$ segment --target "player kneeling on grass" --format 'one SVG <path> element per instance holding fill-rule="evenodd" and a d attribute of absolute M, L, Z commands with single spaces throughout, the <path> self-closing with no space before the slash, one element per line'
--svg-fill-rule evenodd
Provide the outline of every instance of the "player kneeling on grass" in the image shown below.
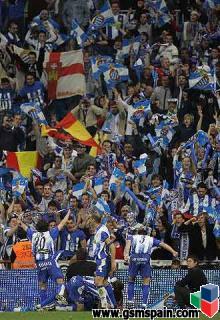
<path fill-rule="evenodd" d="M 54 244 L 54 240 L 58 238 L 60 229 L 62 230 L 69 218 L 70 214 L 70 209 L 64 218 L 57 227 L 53 228 L 49 231 L 48 228 L 48 223 L 42 220 L 38 221 L 36 225 L 36 231 L 27 226 L 21 221 L 19 221 L 20 226 L 27 232 L 28 239 L 32 241 L 32 251 L 35 258 L 36 263 L 38 271 L 38 279 L 40 290 L 40 305 L 38 308 L 47 306 L 54 305 L 54 296 L 47 297 L 47 283 L 49 278 L 53 279 L 56 283 L 56 299 L 58 303 L 63 304 L 68 304 L 64 296 L 64 292 L 65 288 L 64 283 L 64 278 L 61 270 L 57 263 L 57 260 L 59 256 L 59 252 L 55 252 Z"/>
<path fill-rule="evenodd" d="M 93 242 L 94 250 L 94 256 L 96 264 L 96 269 L 95 284 L 97 288 L 101 303 L 101 308 L 108 308 L 107 295 L 111 301 L 111 306 L 116 306 L 116 302 L 112 287 L 107 281 L 108 277 L 112 275 L 116 268 L 115 257 L 115 247 L 110 238 L 110 234 L 108 228 L 102 224 L 102 216 L 96 213 L 91 216 L 90 223 L 93 229 L 96 230 Z"/>
<path fill-rule="evenodd" d="M 67 302 L 68 300 L 69 305 L 73 305 L 75 310 L 80 311 L 87 310 L 91 310 L 95 308 L 100 308 L 100 298 L 98 290 L 95 284 L 94 277 L 84 276 L 74 276 L 67 282 L 65 291 Z M 111 280 L 111 285 L 109 282 L 109 286 L 113 286 L 114 290 L 117 294 L 117 303 L 120 304 L 121 300 L 123 285 L 120 281 L 115 278 Z M 110 308 L 116 307 L 112 302 L 107 294 L 107 302 Z"/>
<path fill-rule="evenodd" d="M 145 230 L 143 226 L 137 230 L 137 234 L 129 235 L 126 241 L 126 246 L 124 252 L 124 258 L 126 262 L 129 262 L 129 269 L 128 274 L 129 272 L 128 291 L 128 303 L 132 305 L 134 304 L 134 283 L 135 279 L 139 272 L 143 279 L 143 308 L 147 307 L 147 303 L 149 294 L 151 270 L 150 261 L 151 252 L 153 247 L 159 247 L 159 246 L 172 253 L 175 258 L 179 254 L 175 251 L 168 245 L 154 238 L 147 235 Z"/>

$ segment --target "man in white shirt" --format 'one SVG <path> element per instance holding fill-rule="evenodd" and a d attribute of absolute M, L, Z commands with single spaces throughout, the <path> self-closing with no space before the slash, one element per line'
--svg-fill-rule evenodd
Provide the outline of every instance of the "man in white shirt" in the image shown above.
<path fill-rule="evenodd" d="M 169 59 L 170 63 L 173 64 L 177 63 L 178 61 L 179 53 L 177 48 L 173 43 L 173 39 L 172 35 L 168 34 L 166 37 L 166 43 L 161 45 L 157 56 L 157 57 L 155 58 L 160 59 L 164 57 L 170 58 Z"/>

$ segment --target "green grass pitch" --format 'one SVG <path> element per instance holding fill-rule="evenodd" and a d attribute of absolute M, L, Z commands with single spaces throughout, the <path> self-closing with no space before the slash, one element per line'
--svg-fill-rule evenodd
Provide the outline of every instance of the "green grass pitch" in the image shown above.
<path fill-rule="evenodd" d="M 25 313 L 14 312 L 8 313 L 10 312 L 4 312 L 0 313 L 0 320 L 80 320 L 93 319 L 91 313 L 92 312 L 61 312 L 57 311 L 55 312 L 49 311 L 51 312 L 23 312 Z M 202 320 L 208 320 L 209 318 L 201 314 L 199 319 Z M 211 318 L 214 320 L 220 320 L 220 313 L 218 313 L 215 317 Z M 169 319 L 159 319 L 162 320 L 171 320 Z M 142 318 L 145 319 L 150 319 L 148 318 Z"/>

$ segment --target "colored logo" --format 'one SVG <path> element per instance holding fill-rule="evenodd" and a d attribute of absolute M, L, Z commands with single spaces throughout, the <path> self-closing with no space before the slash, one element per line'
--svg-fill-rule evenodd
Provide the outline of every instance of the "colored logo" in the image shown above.
<path fill-rule="evenodd" d="M 103 15 L 99 14 L 100 15 L 97 15 L 93 18 L 92 23 L 93 27 L 97 27 L 98 28 L 103 26 L 104 24 L 105 19 Z"/>
<path fill-rule="evenodd" d="M 218 313 L 219 307 L 219 286 L 211 284 L 207 284 L 200 287 L 200 291 L 198 291 L 194 293 L 190 293 L 190 304 L 197 308 L 197 309 L 201 310 L 201 312 L 210 318 L 214 317 L 214 315 Z"/>
<path fill-rule="evenodd" d="M 118 70 L 117 70 L 113 68 L 110 70 L 110 74 L 108 75 L 110 75 L 110 79 L 113 81 L 118 81 L 120 78 Z"/>

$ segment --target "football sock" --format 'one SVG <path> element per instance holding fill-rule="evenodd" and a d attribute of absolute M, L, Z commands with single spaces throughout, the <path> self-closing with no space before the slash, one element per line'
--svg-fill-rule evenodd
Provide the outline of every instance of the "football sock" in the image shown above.
<path fill-rule="evenodd" d="M 133 281 L 129 281 L 128 284 L 128 301 L 133 301 L 134 299 L 134 282 Z"/>
<path fill-rule="evenodd" d="M 47 298 L 47 289 L 40 289 L 40 302 L 41 306 L 42 304 Z"/>
<path fill-rule="evenodd" d="M 148 301 L 149 292 L 150 290 L 150 286 L 148 285 L 143 285 L 143 304 L 146 305 Z"/>
<path fill-rule="evenodd" d="M 65 288 L 64 284 L 58 284 L 57 282 L 56 287 L 56 291 L 57 295 L 59 295 L 63 296 L 64 294 Z"/>
<path fill-rule="evenodd" d="M 104 286 L 98 286 L 97 289 L 98 287 L 98 292 L 101 302 L 101 307 L 103 308 L 107 308 L 107 300 L 106 295 L 107 297 L 107 292 Z"/>
<path fill-rule="evenodd" d="M 116 307 L 117 304 L 116 301 L 114 294 L 113 288 L 112 288 L 111 284 L 107 284 L 109 285 L 105 286 L 105 288 L 107 292 L 108 297 L 110 301 L 111 306 L 112 308 Z"/>

